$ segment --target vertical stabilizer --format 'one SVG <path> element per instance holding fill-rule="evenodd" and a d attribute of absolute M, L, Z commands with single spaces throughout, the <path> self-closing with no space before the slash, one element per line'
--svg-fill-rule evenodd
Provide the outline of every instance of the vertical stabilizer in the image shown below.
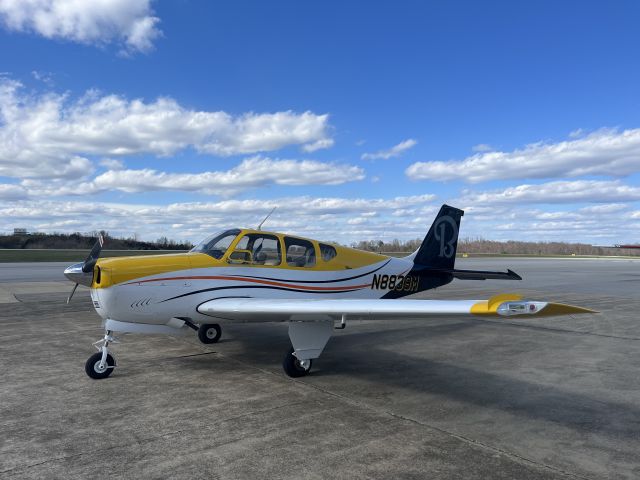
<path fill-rule="evenodd" d="M 444 204 L 441 208 L 426 236 L 423 241 L 414 258 L 414 264 L 439 269 L 448 269 L 453 270 L 454 268 L 458 237 L 461 218 L 465 213 L 461 210 Z"/>

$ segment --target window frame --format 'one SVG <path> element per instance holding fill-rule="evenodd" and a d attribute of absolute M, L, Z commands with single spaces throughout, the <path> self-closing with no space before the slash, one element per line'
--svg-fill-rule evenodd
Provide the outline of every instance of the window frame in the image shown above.
<path fill-rule="evenodd" d="M 226 258 L 230 252 L 232 247 L 235 249 L 235 244 L 242 233 L 241 229 L 234 228 L 232 229 L 222 230 L 211 235 L 202 240 L 200 243 L 192 248 L 188 253 L 199 253 L 207 255 L 216 260 L 222 260 Z M 221 239 L 235 234 L 235 236 L 221 256 L 217 257 L 211 254 L 211 249 L 205 251 L 205 250 L 200 249 L 202 245 L 206 243 L 208 244 L 217 239 L 218 241 Z"/>
<path fill-rule="evenodd" d="M 240 233 L 234 241 L 223 259 L 228 265 L 236 266 L 255 267 L 269 267 L 267 268 L 280 267 L 283 265 L 283 247 L 281 239 L 279 235 L 273 233 L 250 231 L 245 231 Z M 253 249 L 251 249 L 251 263 L 233 263 L 229 262 L 229 257 L 236 251 L 239 244 L 244 238 L 250 236 L 263 237 L 275 240 L 277 243 L 277 248 L 279 259 L 279 263 L 275 264 L 258 264 L 254 263 L 253 254 Z M 247 249 L 239 249 L 242 251 L 249 250 Z"/>
<path fill-rule="evenodd" d="M 330 244 L 326 243 L 318 242 L 318 246 L 320 255 L 321 260 L 326 263 L 333 261 L 337 257 L 338 253 L 336 247 Z M 325 259 L 323 252 L 323 247 L 327 247 L 333 250 L 333 255 L 329 260 Z"/>
<path fill-rule="evenodd" d="M 318 266 L 318 255 L 317 257 L 318 250 L 314 242 L 310 240 L 302 238 L 290 236 L 283 236 L 284 254 L 284 259 L 286 264 L 288 268 L 301 268 L 306 269 L 313 268 Z M 290 263 L 288 259 L 288 250 L 290 246 L 287 241 L 289 239 L 294 242 L 300 242 L 298 243 L 308 244 L 311 248 L 313 252 L 313 264 L 309 265 L 297 265 L 294 263 Z M 309 247 L 307 245 L 305 252 L 305 256 L 308 262 L 307 252 Z"/>

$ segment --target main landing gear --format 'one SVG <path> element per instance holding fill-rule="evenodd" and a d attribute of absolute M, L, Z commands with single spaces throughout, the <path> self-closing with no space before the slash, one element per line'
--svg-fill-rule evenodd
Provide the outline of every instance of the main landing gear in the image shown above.
<path fill-rule="evenodd" d="M 312 364 L 312 360 L 319 358 L 334 329 L 334 325 L 332 320 L 326 320 L 322 319 L 317 321 L 295 321 L 289 323 L 289 336 L 293 347 L 287 353 L 283 361 L 283 370 L 289 377 L 298 378 L 309 374 Z"/>
<path fill-rule="evenodd" d="M 217 343 L 221 336 L 222 330 L 219 324 L 202 324 L 197 330 L 198 337 L 200 341 L 204 344 L 208 344 Z"/>
<path fill-rule="evenodd" d="M 304 376 L 309 374 L 312 364 L 312 359 L 302 360 L 298 359 L 294 354 L 294 348 L 292 347 L 286 355 L 283 361 L 283 368 L 286 374 L 291 377 L 296 378 Z"/>

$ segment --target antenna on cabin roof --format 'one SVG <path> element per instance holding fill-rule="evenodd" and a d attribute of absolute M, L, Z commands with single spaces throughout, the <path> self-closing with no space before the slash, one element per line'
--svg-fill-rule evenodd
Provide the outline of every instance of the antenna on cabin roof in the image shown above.
<path fill-rule="evenodd" d="M 277 207 L 278 206 L 274 206 L 272 210 L 267 215 L 258 226 L 256 230 L 260 231 L 262 226 L 266 221 L 272 214 L 275 210 Z"/>

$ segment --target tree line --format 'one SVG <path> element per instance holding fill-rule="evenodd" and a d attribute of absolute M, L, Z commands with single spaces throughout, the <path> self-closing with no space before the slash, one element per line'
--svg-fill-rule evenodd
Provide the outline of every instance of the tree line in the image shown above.
<path fill-rule="evenodd" d="M 105 239 L 105 248 L 112 250 L 188 250 L 194 247 L 190 242 L 178 242 L 163 236 L 152 242 L 140 241 L 135 237 L 123 238 L 113 237 L 106 231 L 88 233 L 34 233 L 26 235 L 0 235 L 0 248 L 7 249 L 91 249 L 100 233 Z M 616 249 L 579 243 L 554 242 L 495 241 L 478 238 L 474 239 L 467 238 L 458 240 L 458 254 L 510 254 L 533 255 L 627 255 L 631 256 L 640 254 L 639 250 L 627 249 Z M 422 238 L 403 241 L 395 239 L 389 242 L 378 240 L 369 240 L 352 243 L 351 247 L 366 251 L 382 252 L 411 253 L 421 246 Z"/>
<path fill-rule="evenodd" d="M 90 249 L 95 243 L 99 235 L 103 235 L 105 242 L 105 248 L 111 250 L 188 250 L 194 247 L 188 242 L 177 242 L 164 236 L 153 242 L 140 241 L 135 237 L 123 238 L 113 237 L 106 231 L 96 231 L 89 233 L 83 233 L 77 232 L 69 234 L 61 233 L 41 233 L 0 235 L 0 248 L 9 249 Z"/>
<path fill-rule="evenodd" d="M 627 255 L 632 256 L 640 254 L 639 250 L 595 246 L 581 243 L 555 242 L 496 241 L 478 238 L 474 239 L 467 238 L 458 240 L 458 254 L 511 254 L 534 255 L 593 255 L 597 256 L 612 255 Z M 410 253 L 418 249 L 423 239 L 414 239 L 405 242 L 395 239 L 389 242 L 377 240 L 362 241 L 352 244 L 352 247 L 363 250 L 375 252 L 385 252 Z"/>

